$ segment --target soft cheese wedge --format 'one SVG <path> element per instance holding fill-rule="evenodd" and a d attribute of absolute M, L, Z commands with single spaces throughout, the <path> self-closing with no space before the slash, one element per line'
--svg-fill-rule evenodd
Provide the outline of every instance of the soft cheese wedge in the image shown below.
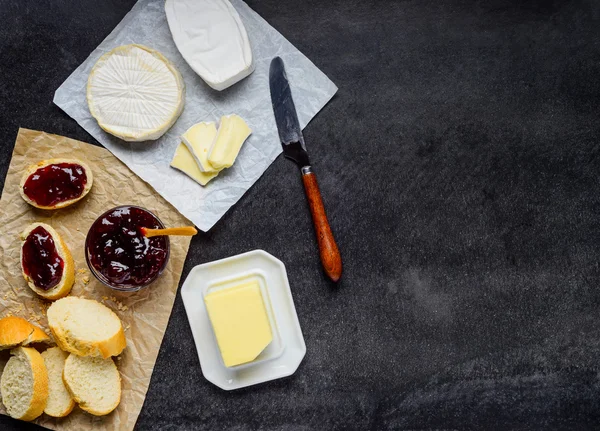
<path fill-rule="evenodd" d="M 218 175 L 219 171 L 205 172 L 201 171 L 194 157 L 185 144 L 183 142 L 178 145 L 170 166 L 179 170 L 187 175 L 195 181 L 204 186 L 211 180 Z"/>
<path fill-rule="evenodd" d="M 196 161 L 200 170 L 203 172 L 213 172 L 218 170 L 211 166 L 208 161 L 208 153 L 217 134 L 217 129 L 214 122 L 204 122 L 193 125 L 180 137 L 182 141 L 187 147 Z"/>
<path fill-rule="evenodd" d="M 90 73 L 87 86 L 87 99 L 90 112 L 103 130 L 126 141 L 142 141 L 158 139 L 173 125 L 183 110 L 185 99 L 185 88 L 182 76 L 172 63 L 156 50 L 140 45 L 132 44 L 118 47 L 100 57 Z"/>
<path fill-rule="evenodd" d="M 212 88 L 219 91 L 229 87 L 253 72 L 254 66 L 251 48 L 246 30 L 237 12 L 228 0 L 166 0 L 165 9 L 167 20 L 174 41 L 182 56 L 194 71 Z"/>
<path fill-rule="evenodd" d="M 255 360 L 262 351 L 272 342 L 273 335 L 265 305 L 258 282 L 249 282 L 240 285 L 212 292 L 206 295 L 204 299 L 209 316 L 225 366 L 231 367 Z"/>
<path fill-rule="evenodd" d="M 233 164 L 243 144 L 252 132 L 250 128 L 242 118 L 237 115 L 230 115 L 221 117 L 219 128 L 215 139 L 208 154 L 208 161 L 211 166 L 218 170 L 231 167 Z"/>

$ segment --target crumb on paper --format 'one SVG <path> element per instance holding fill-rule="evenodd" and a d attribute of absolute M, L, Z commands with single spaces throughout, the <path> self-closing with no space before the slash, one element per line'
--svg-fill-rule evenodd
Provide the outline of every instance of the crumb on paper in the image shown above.
<path fill-rule="evenodd" d="M 117 301 L 115 305 L 116 305 L 116 308 L 120 311 L 126 311 L 130 308 L 128 306 L 123 304 L 121 301 Z"/>
<path fill-rule="evenodd" d="M 88 285 L 90 281 L 90 277 L 88 276 L 86 276 L 82 278 L 83 283 L 87 285 L 87 283 Z"/>
<path fill-rule="evenodd" d="M 83 268 L 81 268 L 76 271 L 80 274 L 84 274 L 87 273 L 87 269 Z"/>
<path fill-rule="evenodd" d="M 40 305 L 41 313 L 45 316 L 50 305 L 50 303 L 46 302 L 41 302 Z"/>

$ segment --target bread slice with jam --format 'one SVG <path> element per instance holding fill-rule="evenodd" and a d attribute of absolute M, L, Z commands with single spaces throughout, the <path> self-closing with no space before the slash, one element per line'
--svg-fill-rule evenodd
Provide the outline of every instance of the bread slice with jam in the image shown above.
<path fill-rule="evenodd" d="M 33 223 L 26 228 L 21 235 L 22 242 L 21 253 L 21 261 L 22 273 L 30 288 L 38 295 L 49 300 L 56 300 L 69 294 L 75 279 L 75 265 L 70 251 L 58 232 L 48 225 L 43 223 Z"/>
<path fill-rule="evenodd" d="M 86 163 L 77 159 L 56 158 L 41 161 L 28 167 L 23 174 L 21 178 L 19 190 L 22 197 L 28 204 L 41 209 L 52 210 L 66 207 L 80 200 L 88 194 L 93 184 L 93 173 Z"/>

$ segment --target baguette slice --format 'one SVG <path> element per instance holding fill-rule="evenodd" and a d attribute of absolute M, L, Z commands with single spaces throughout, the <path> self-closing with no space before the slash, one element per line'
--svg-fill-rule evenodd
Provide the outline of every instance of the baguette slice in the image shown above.
<path fill-rule="evenodd" d="M 126 341 L 122 323 L 116 314 L 107 307 L 96 301 L 77 297 L 69 296 L 53 303 L 47 310 L 48 323 L 51 331 L 59 347 L 64 350 L 79 356 L 100 356 L 104 358 L 119 355 L 126 346 Z"/>
<path fill-rule="evenodd" d="M 68 415 L 74 408 L 75 402 L 70 394 L 65 387 L 63 380 L 63 371 L 65 366 L 65 362 L 69 354 L 57 347 L 53 347 L 45 351 L 41 354 L 47 369 L 49 385 L 48 401 L 44 412 L 48 415 L 54 417 L 63 417 Z"/>
<path fill-rule="evenodd" d="M 92 187 L 93 183 L 93 175 L 91 170 L 87 164 L 80 160 L 76 159 L 70 159 L 56 158 L 41 161 L 28 167 L 21 177 L 19 190 L 22 197 L 27 203 L 37 208 L 49 210 L 52 210 L 66 207 L 80 200 L 88 194 Z M 24 189 L 25 184 L 28 178 L 39 169 L 58 163 L 66 163 L 77 164 L 83 167 L 87 177 L 85 186 L 80 196 L 72 199 L 66 200 L 50 206 L 41 205 L 31 199 L 25 194 Z"/>
<path fill-rule="evenodd" d="M 40 328 L 35 325 L 31 324 L 33 328 L 33 332 L 30 335 L 21 345 L 26 347 L 35 344 L 45 344 L 47 345 L 52 343 L 51 338 Z"/>
<path fill-rule="evenodd" d="M 50 337 L 41 329 L 22 318 L 14 316 L 10 316 L 0 319 L 0 350 L 8 349 L 20 346 L 28 346 L 32 344 L 49 344 L 52 342 Z"/>
<path fill-rule="evenodd" d="M 121 378 L 116 366 L 111 358 L 83 357 L 71 354 L 66 360 L 63 375 L 63 380 L 67 389 L 82 409 L 96 416 L 106 415 L 114 410 L 120 402 L 121 396 Z"/>
<path fill-rule="evenodd" d="M 0 350 L 9 349 L 18 346 L 27 341 L 34 331 L 34 326 L 24 319 L 14 316 L 9 316 L 0 319 Z"/>
<path fill-rule="evenodd" d="M 19 347 L 11 351 L 12 356 L 7 362 L 0 380 L 0 389 L 3 403 L 9 415 L 14 418 L 26 421 L 33 420 L 42 414 L 46 406 L 48 397 L 48 374 L 42 356 L 33 348 Z"/>
<path fill-rule="evenodd" d="M 27 227 L 21 235 L 22 242 L 21 253 L 21 266 L 23 275 L 29 286 L 35 293 L 44 298 L 50 300 L 55 300 L 67 296 L 70 292 L 75 279 L 75 267 L 73 259 L 69 249 L 58 233 L 49 225 L 42 223 L 33 223 Z M 64 264 L 62 277 L 59 283 L 55 286 L 48 290 L 44 290 L 36 286 L 33 279 L 25 273 L 23 265 L 23 247 L 28 236 L 38 226 L 43 227 L 52 237 L 58 254 L 63 260 Z"/>

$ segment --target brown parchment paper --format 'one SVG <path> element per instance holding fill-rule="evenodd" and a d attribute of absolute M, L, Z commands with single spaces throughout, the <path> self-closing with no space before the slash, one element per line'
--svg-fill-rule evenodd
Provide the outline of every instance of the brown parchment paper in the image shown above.
<path fill-rule="evenodd" d="M 117 205 L 134 204 L 147 208 L 156 214 L 166 226 L 178 226 L 191 224 L 149 186 L 131 171 L 107 150 L 65 137 L 20 128 L 17 138 L 0 202 L 0 318 L 10 314 L 25 318 L 47 329 L 46 310 L 51 303 L 41 299 L 29 289 L 21 274 L 19 233 L 30 223 L 38 221 L 52 225 L 63 238 L 72 252 L 76 268 L 76 279 L 71 295 L 94 299 L 102 302 L 117 313 L 123 323 L 127 340 L 127 347 L 120 357 L 114 358 L 122 378 L 122 399 L 117 409 L 105 417 L 96 417 L 77 408 L 68 416 L 59 420 L 43 414 L 35 423 L 55 430 L 132 430 L 141 410 L 162 339 L 169 319 L 190 241 L 190 237 L 170 237 L 170 259 L 164 272 L 157 281 L 144 290 L 136 293 L 119 294 L 100 284 L 88 270 L 84 255 L 84 244 L 87 231 L 95 219 L 105 211 Z M 79 158 L 88 163 L 93 172 L 93 186 L 89 194 L 79 202 L 66 208 L 52 211 L 39 210 L 27 204 L 20 196 L 18 187 L 21 176 L 27 166 L 46 158 Z M 6 350 L 0 353 L 0 372 L 10 356 Z M 4 407 L 0 404 L 0 413 L 6 414 Z"/>

